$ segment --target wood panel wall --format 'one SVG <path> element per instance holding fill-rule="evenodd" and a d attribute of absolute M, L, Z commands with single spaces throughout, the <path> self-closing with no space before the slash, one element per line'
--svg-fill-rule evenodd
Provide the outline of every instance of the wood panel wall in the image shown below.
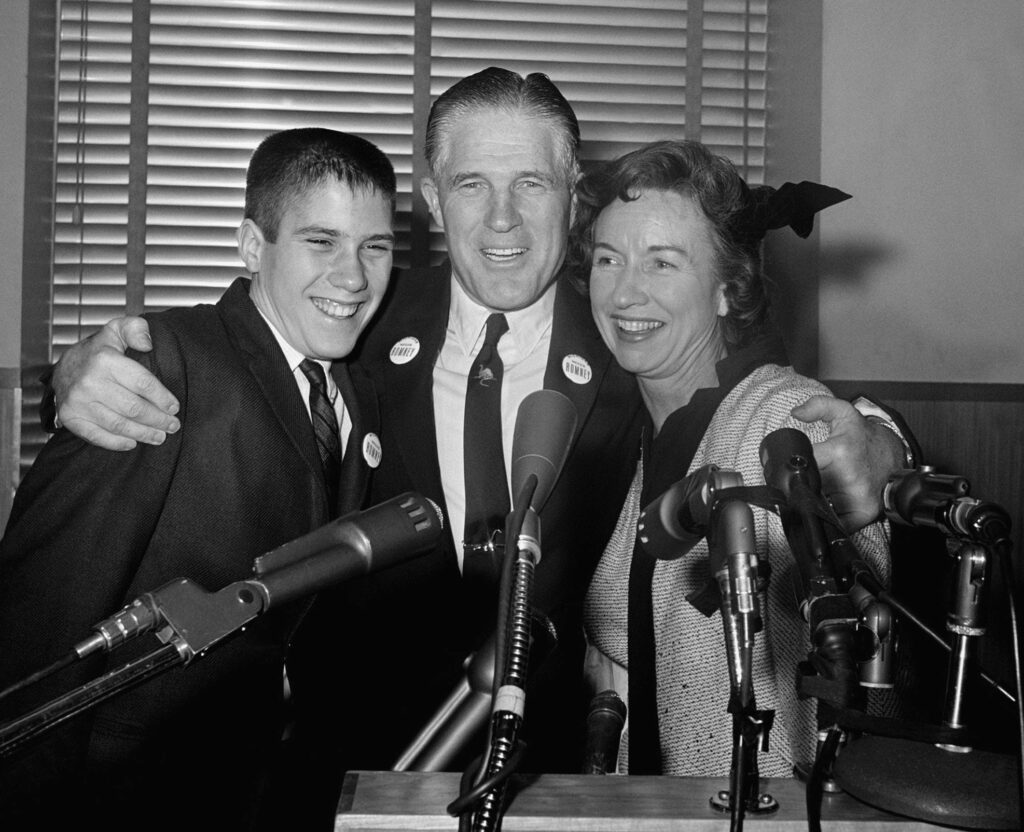
<path fill-rule="evenodd" d="M 970 482 L 970 496 L 1002 506 L 1010 514 L 1012 526 L 1014 588 L 1019 605 L 1024 603 L 1024 565 L 1021 561 L 1024 536 L 1024 386 L 1010 385 L 929 384 L 826 382 L 837 394 L 845 397 L 864 392 L 901 412 L 920 442 L 925 460 L 940 472 L 965 476 Z M 894 586 L 898 596 L 944 634 L 954 561 L 941 534 L 902 530 L 893 538 Z M 1007 582 L 995 563 L 987 589 L 988 627 L 977 648 L 981 666 L 1010 690 L 1014 690 L 1010 622 L 1006 596 Z M 1006 700 L 979 683 L 972 693 L 968 721 L 997 746 L 1014 740 L 1013 713 Z M 946 659 L 942 652 L 914 637 L 910 639 L 923 696 L 936 707 L 928 716 L 940 715 L 945 696 Z"/>

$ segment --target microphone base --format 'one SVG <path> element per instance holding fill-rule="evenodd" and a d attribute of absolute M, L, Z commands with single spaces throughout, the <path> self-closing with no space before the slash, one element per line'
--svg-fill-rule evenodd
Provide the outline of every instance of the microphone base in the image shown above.
<path fill-rule="evenodd" d="M 967 752 L 950 751 L 931 744 L 907 740 L 866 735 L 848 742 L 835 759 L 834 776 L 840 787 L 849 794 L 867 804 L 898 814 L 931 823 L 971 829 L 1018 829 L 1020 822 L 1020 802 L 1017 786 L 1017 760 L 1013 756 L 974 749 Z"/>
<path fill-rule="evenodd" d="M 771 794 L 760 792 L 757 796 L 746 799 L 744 809 L 745 815 L 766 815 L 778 811 L 779 803 Z M 730 790 L 720 790 L 709 798 L 709 806 L 716 811 L 723 813 L 728 813 L 732 812 L 733 800 Z"/>

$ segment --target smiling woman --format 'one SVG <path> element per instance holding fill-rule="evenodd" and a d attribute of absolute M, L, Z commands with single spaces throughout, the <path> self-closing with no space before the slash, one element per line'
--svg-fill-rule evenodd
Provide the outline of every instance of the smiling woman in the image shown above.
<path fill-rule="evenodd" d="M 594 227 L 594 254 L 589 286 L 594 317 L 606 343 L 621 366 L 636 374 L 649 394 L 648 408 L 659 428 L 667 415 L 686 403 L 697 388 L 716 385 L 714 366 L 726 353 L 726 342 L 718 319 L 728 313 L 723 283 L 717 278 L 714 247 L 707 221 L 693 200 L 674 191 L 643 191 L 628 202 L 618 198 L 601 212 Z"/>
<path fill-rule="evenodd" d="M 586 618 L 591 654 L 588 669 L 604 688 L 609 678 L 628 703 L 629 715 L 619 765 L 630 773 L 727 776 L 732 760 L 731 687 L 721 622 L 697 607 L 710 576 L 706 539 L 677 560 L 656 561 L 636 540 L 639 510 L 689 473 L 708 464 L 740 475 L 745 486 L 765 483 L 758 452 L 763 438 L 779 428 L 797 428 L 819 443 L 829 434 L 825 423 L 804 424 L 791 415 L 792 408 L 829 390 L 792 370 L 769 324 L 759 245 L 767 229 L 789 224 L 803 237 L 809 233 L 814 212 L 847 196 L 811 183 L 775 189 L 749 189 L 730 162 L 696 142 L 670 141 L 649 144 L 586 175 L 580 183 L 571 258 L 590 294 L 592 312 L 605 343 L 623 367 L 635 373 L 652 422 L 627 500 L 587 595 Z M 771 566 L 771 579 L 759 594 L 764 628 L 755 641 L 752 670 L 758 708 L 774 710 L 774 735 L 760 762 L 762 773 L 789 777 L 794 762 L 813 759 L 817 733 L 812 702 L 798 700 L 793 682 L 805 654 L 806 626 L 794 602 L 796 571 L 778 517 L 758 508 L 753 516 L 757 551 Z M 890 572 L 885 530 L 877 523 L 857 533 L 855 540 L 884 581 Z"/>

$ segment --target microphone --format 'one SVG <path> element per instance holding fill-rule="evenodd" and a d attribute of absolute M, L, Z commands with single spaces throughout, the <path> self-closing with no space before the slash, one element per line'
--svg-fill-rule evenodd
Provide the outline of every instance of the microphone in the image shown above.
<path fill-rule="evenodd" d="M 721 610 L 732 691 L 740 708 L 745 709 L 753 705 L 752 665 L 755 634 L 758 628 L 759 616 L 757 593 L 757 561 L 753 514 L 749 504 L 738 499 L 726 499 L 714 504 L 709 532 L 709 566 L 718 584 L 721 598 Z M 722 476 L 735 477 L 737 486 L 742 486 L 742 476 L 734 472 L 719 472 Z"/>
<path fill-rule="evenodd" d="M 762 441 L 759 452 L 766 483 L 782 492 L 787 503 L 779 509 L 784 531 L 797 564 L 803 591 L 799 602 L 801 611 L 806 619 L 815 600 L 836 593 L 835 578 L 829 558 L 828 543 L 821 518 L 815 514 L 814 507 L 820 493 L 821 481 L 809 438 L 801 431 L 789 427 L 770 432 Z"/>
<path fill-rule="evenodd" d="M 838 589 L 831 549 L 822 519 L 816 512 L 821 501 L 820 490 L 821 482 L 809 437 L 799 430 L 784 427 L 765 436 L 760 448 L 760 458 L 767 483 L 786 495 L 786 504 L 778 506 L 783 529 L 796 563 L 801 586 L 798 604 L 809 627 L 814 669 L 828 680 L 836 682 L 833 695 L 842 707 L 859 704 L 863 697 L 859 684 L 856 638 L 859 616 L 850 595 Z M 833 703 L 819 697 L 819 729 L 833 721 Z M 843 556 L 850 564 L 854 561 L 848 554 Z"/>
<path fill-rule="evenodd" d="M 619 745 L 627 710 L 626 705 L 614 690 L 605 690 L 594 696 L 590 703 L 586 725 L 586 737 L 582 770 L 582 774 L 605 774 L 616 771 Z"/>
<path fill-rule="evenodd" d="M 788 500 L 779 509 L 784 532 L 796 562 L 802 590 L 797 602 L 814 635 L 825 625 L 838 624 L 856 626 L 857 616 L 849 597 L 839 591 L 831 555 L 831 550 L 822 519 L 815 511 L 820 499 L 820 477 L 809 438 L 799 430 L 785 427 L 768 434 L 762 442 L 760 452 L 766 483 L 782 492 Z"/>
<path fill-rule="evenodd" d="M 210 593 L 183 577 L 141 596 L 115 614 L 93 626 L 95 634 L 72 648 L 79 659 L 98 651 L 107 651 L 162 624 L 168 624 L 186 638 L 215 641 L 257 616 L 299 597 L 311 594 L 346 579 L 390 566 L 427 551 L 437 542 L 443 527 L 443 517 L 436 503 L 410 491 L 367 510 L 346 515 L 254 559 L 255 577 L 229 585 L 216 593 Z"/>
<path fill-rule="evenodd" d="M 705 465 L 675 483 L 641 511 L 638 521 L 638 536 L 645 550 L 655 558 L 670 560 L 676 559 L 686 554 L 707 534 L 710 508 L 713 502 L 713 493 L 715 489 L 715 476 L 719 469 L 714 465 Z"/>
<path fill-rule="evenodd" d="M 577 421 L 576 408 L 565 395 L 553 390 L 542 389 L 529 394 L 519 406 L 513 437 L 511 472 L 513 508 L 507 524 L 509 537 L 516 536 L 515 555 L 503 577 L 496 635 L 494 683 L 487 754 L 470 790 L 449 806 L 449 812 L 462 814 L 475 804 L 478 817 L 498 816 L 504 798 L 505 780 L 502 775 L 515 769 L 522 746 L 518 735 L 525 714 L 526 680 L 530 660 L 531 632 L 530 610 L 534 570 L 541 557 L 541 525 L 539 514 L 555 486 L 569 452 Z"/>
<path fill-rule="evenodd" d="M 916 469 L 906 469 L 891 475 L 883 491 L 883 507 L 888 520 L 902 524 L 934 528 L 949 536 L 964 538 L 982 544 L 1004 543 L 1009 535 L 1011 522 L 1008 513 L 1000 506 L 969 497 L 970 482 L 962 476 L 937 474 L 933 466 L 921 466 Z"/>
<path fill-rule="evenodd" d="M 567 458 L 577 422 L 576 408 L 570 399 L 558 391 L 542 389 L 529 394 L 523 401 L 517 413 L 512 445 L 511 480 L 513 499 L 518 499 L 521 491 L 530 475 L 536 475 L 537 483 L 529 507 L 539 514 L 550 495 Z"/>
<path fill-rule="evenodd" d="M 308 534 L 258 557 L 254 562 L 255 581 L 264 596 L 267 610 L 353 577 L 386 568 L 425 552 L 436 544 L 443 529 L 443 515 L 436 503 L 413 492 L 406 492 L 361 512 L 348 514 Z"/>

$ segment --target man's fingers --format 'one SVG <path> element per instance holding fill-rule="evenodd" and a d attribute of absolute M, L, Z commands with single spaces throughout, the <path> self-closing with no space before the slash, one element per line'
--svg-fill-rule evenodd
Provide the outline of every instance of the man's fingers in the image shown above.
<path fill-rule="evenodd" d="M 145 352 L 152 350 L 152 342 L 148 325 L 145 319 L 135 316 L 128 316 L 112 320 L 104 328 L 111 327 L 117 334 L 122 344 L 138 351 Z"/>
<path fill-rule="evenodd" d="M 791 412 L 794 417 L 804 422 L 824 421 L 830 422 L 849 415 L 850 410 L 855 410 L 849 402 L 830 396 L 816 395 L 794 408 Z"/>
<path fill-rule="evenodd" d="M 89 417 L 71 416 L 65 425 L 68 429 L 90 442 L 112 450 L 127 450 L 133 448 L 139 442 L 151 445 L 161 445 L 166 439 L 167 432 L 160 429 L 148 426 L 140 421 L 140 414 L 152 415 L 160 412 L 138 399 L 138 409 L 132 408 L 134 415 L 128 416 L 99 402 L 94 402 L 89 410 Z"/>
<path fill-rule="evenodd" d="M 836 462 L 837 458 L 837 452 L 841 452 L 842 449 L 833 442 L 825 441 L 812 444 L 813 455 L 819 471 L 823 471 Z"/>
<path fill-rule="evenodd" d="M 124 387 L 113 388 L 103 399 L 94 398 L 87 402 L 79 399 L 76 409 L 78 416 L 94 422 L 103 430 L 150 444 L 160 444 L 168 433 L 176 433 L 180 428 L 180 422 L 176 417 L 169 415 L 145 399 Z M 60 415 L 63 423 L 69 425 L 62 411 Z M 68 413 L 69 417 L 74 418 L 75 413 Z M 65 410 L 62 403 L 61 411 Z"/>
<path fill-rule="evenodd" d="M 78 418 L 72 418 L 66 426 L 74 434 L 89 443 L 113 451 L 129 451 L 138 445 L 136 441 L 112 434 L 100 428 L 94 423 Z"/>
<path fill-rule="evenodd" d="M 144 424 L 169 432 L 176 432 L 180 423 L 173 417 L 179 410 L 179 402 L 164 386 L 157 377 L 141 365 L 130 359 L 113 356 L 106 375 L 114 382 L 124 384 L 124 389 L 137 395 L 126 398 L 120 398 L 110 403 L 114 409 L 133 419 L 137 417 Z"/>

